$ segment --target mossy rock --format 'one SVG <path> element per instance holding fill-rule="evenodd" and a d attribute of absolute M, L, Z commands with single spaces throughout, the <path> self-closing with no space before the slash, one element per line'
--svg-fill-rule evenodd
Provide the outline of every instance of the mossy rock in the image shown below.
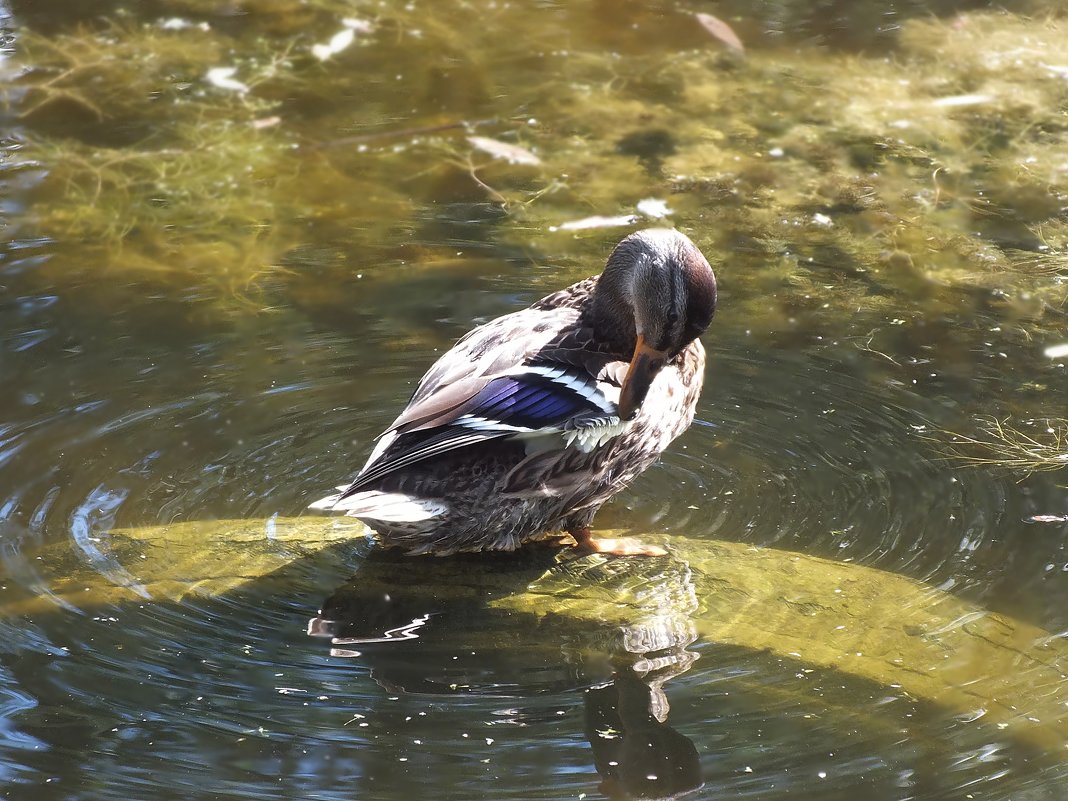
<path fill-rule="evenodd" d="M 280 592 L 318 576 L 357 574 L 324 604 L 321 620 L 367 600 L 403 591 L 408 600 L 470 606 L 516 615 L 593 624 L 606 632 L 622 633 L 623 649 L 638 658 L 685 646 L 695 639 L 759 651 L 892 687 L 961 715 L 979 716 L 1003 729 L 1006 736 L 1059 755 L 1068 744 L 1068 709 L 1064 676 L 1068 655 L 1064 640 L 1024 622 L 974 606 L 950 594 L 911 579 L 864 566 L 731 542 L 691 540 L 680 536 L 658 538 L 672 554 L 667 558 L 555 555 L 548 550 L 518 557 L 404 558 L 369 550 L 362 525 L 346 519 L 306 517 L 191 522 L 112 531 L 78 553 L 65 544 L 40 553 L 45 592 L 3 605 L 6 615 L 39 614 L 67 605 L 82 609 L 108 604 L 180 601 L 191 596 L 218 596 L 255 584 L 257 591 Z"/>

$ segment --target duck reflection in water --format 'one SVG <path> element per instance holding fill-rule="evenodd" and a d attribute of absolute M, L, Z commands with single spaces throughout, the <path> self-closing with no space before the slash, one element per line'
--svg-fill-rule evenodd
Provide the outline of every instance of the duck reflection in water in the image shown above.
<path fill-rule="evenodd" d="M 691 615 L 697 607 L 689 566 L 675 559 L 607 558 L 601 555 L 555 555 L 547 551 L 512 555 L 458 556 L 429 563 L 375 550 L 352 578 L 325 601 L 318 615 L 309 621 L 308 634 L 330 639 L 332 656 L 353 658 L 369 668 L 373 679 L 391 695 L 462 695 L 510 699 L 531 699 L 525 708 L 509 709 L 509 722 L 526 726 L 560 720 L 558 708 L 545 709 L 545 695 L 583 699 L 584 733 L 593 750 L 593 762 L 601 778 L 601 791 L 610 798 L 673 798 L 701 786 L 700 762 L 692 741 L 668 725 L 669 704 L 663 685 L 688 670 L 697 657 L 686 648 L 697 638 Z"/>

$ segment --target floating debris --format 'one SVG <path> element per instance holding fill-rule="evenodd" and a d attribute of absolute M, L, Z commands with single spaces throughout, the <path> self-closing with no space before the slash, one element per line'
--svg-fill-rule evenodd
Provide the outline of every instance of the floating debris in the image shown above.
<path fill-rule="evenodd" d="M 354 42 L 356 33 L 371 33 L 374 27 L 369 21 L 352 18 L 342 19 L 343 29 L 336 33 L 327 43 L 314 44 L 311 49 L 312 54 L 321 61 L 325 61 L 348 48 Z"/>
<path fill-rule="evenodd" d="M 646 198 L 638 202 L 636 208 L 642 214 L 653 219 L 661 219 L 668 216 L 674 213 L 668 206 L 666 201 L 658 198 Z"/>
<path fill-rule="evenodd" d="M 522 147 L 486 137 L 476 136 L 468 136 L 467 141 L 474 147 L 496 158 L 508 161 L 509 163 L 536 166 L 542 163 L 540 158 L 530 151 Z"/>
<path fill-rule="evenodd" d="M 249 91 L 249 85 L 233 79 L 238 69 L 231 67 L 217 67 L 209 70 L 205 76 L 207 81 L 213 85 L 219 88 L 237 92 L 242 94 Z"/>
<path fill-rule="evenodd" d="M 606 227 L 616 227 L 630 225 L 637 221 L 637 215 L 620 215 L 614 217 L 602 216 L 594 216 L 566 222 L 556 226 L 550 226 L 549 231 L 568 230 L 579 230 Z"/>
<path fill-rule="evenodd" d="M 943 97 L 932 101 L 931 105 L 940 108 L 949 108 L 964 107 L 987 104 L 995 100 L 994 96 L 982 94 L 968 94 L 964 95 L 959 95 Z"/>
<path fill-rule="evenodd" d="M 1063 343 L 1048 347 L 1043 351 L 1045 356 L 1051 359 L 1060 359 L 1068 357 L 1068 343 Z"/>
<path fill-rule="evenodd" d="M 695 17 L 705 30 L 731 50 L 740 54 L 745 54 L 745 48 L 739 37 L 727 23 L 708 13 L 696 13 Z"/>
<path fill-rule="evenodd" d="M 349 28 L 344 28 L 333 36 L 326 44 L 314 44 L 311 49 L 312 54 L 321 61 L 325 61 L 348 48 L 353 42 L 355 38 L 355 34 L 353 30 Z"/>
<path fill-rule="evenodd" d="M 184 30 L 194 28 L 204 31 L 210 30 L 210 25 L 206 22 L 194 23 L 187 19 L 176 17 L 162 21 L 159 26 L 162 30 L 175 31 Z"/>
<path fill-rule="evenodd" d="M 253 129 L 258 130 L 274 127 L 280 124 L 282 120 L 280 116 L 275 115 L 254 120 L 250 123 Z"/>
<path fill-rule="evenodd" d="M 350 29 L 357 33 L 368 34 L 374 31 L 374 26 L 371 21 L 354 18 L 343 18 L 342 23 L 345 27 Z"/>

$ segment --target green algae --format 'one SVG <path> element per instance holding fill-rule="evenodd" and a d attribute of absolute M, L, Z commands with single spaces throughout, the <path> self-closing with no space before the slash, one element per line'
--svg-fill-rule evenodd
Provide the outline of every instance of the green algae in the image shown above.
<path fill-rule="evenodd" d="M 870 238 L 891 239 L 920 212 L 963 203 L 1043 221 L 1057 215 L 1060 179 L 1057 148 L 1068 84 L 1056 70 L 1064 51 L 1056 19 L 1028 20 L 1005 14 L 974 14 L 951 20 L 910 20 L 903 26 L 896 58 L 874 58 L 830 52 L 762 53 L 741 68 L 723 68 L 716 52 L 688 51 L 633 55 L 587 49 L 554 56 L 547 30 L 534 29 L 527 44 L 530 62 L 561 61 L 567 68 L 553 80 L 518 86 L 535 65 L 511 62 L 515 77 L 499 70 L 500 47 L 476 47 L 457 7 L 418 16 L 392 9 L 376 18 L 372 40 L 323 64 L 307 55 L 313 37 L 240 40 L 209 27 L 164 31 L 158 23 L 70 32 L 53 38 L 20 35 L 20 56 L 31 67 L 15 106 L 28 131 L 54 135 L 38 153 L 47 164 L 63 164 L 72 127 L 86 139 L 85 116 L 141 143 L 140 133 L 167 144 L 153 151 L 138 144 L 144 158 L 183 163 L 170 169 L 184 205 L 220 206 L 221 229 L 229 227 L 235 207 L 246 201 L 245 219 L 260 219 L 263 205 L 294 194 L 292 183 L 254 180 L 242 197 L 204 191 L 203 180 L 246 153 L 218 183 L 239 182 L 242 170 L 283 176 L 309 159 L 294 152 L 313 117 L 323 141 L 349 112 L 323 110 L 331 98 L 358 95 L 359 128 L 389 123 L 385 105 L 401 95 L 433 93 L 440 61 L 453 61 L 448 85 L 470 87 L 439 102 L 456 122 L 493 110 L 504 121 L 526 108 L 537 118 L 522 137 L 545 162 L 540 174 L 484 163 L 482 184 L 462 169 L 446 185 L 468 176 L 471 190 L 493 188 L 488 199 L 508 205 L 519 229 L 544 231 L 572 214 L 622 212 L 648 194 L 700 195 L 675 213 L 680 222 L 725 204 L 751 212 L 730 222 L 754 239 L 786 243 L 804 238 L 796 229 L 814 213 L 835 212 L 835 231 L 823 233 L 839 253 L 865 264 L 878 257 Z M 369 147 L 334 166 L 371 171 L 361 183 L 366 188 L 417 175 L 454 173 L 461 137 L 413 138 L 409 141 Z M 150 206 L 151 183 L 140 180 L 137 152 L 126 158 L 103 152 L 100 159 L 114 168 L 107 190 L 127 212 Z M 100 186 L 94 160 L 74 151 L 60 184 Z M 208 71 L 229 62 L 246 91 L 228 91 L 204 83 Z M 376 59 L 406 55 L 396 87 L 366 70 Z M 61 233 L 74 208 L 102 195 L 80 188 L 56 203 Z M 121 237 L 125 231 L 89 218 L 75 236 Z M 963 220 L 941 219 L 929 223 L 947 237 L 966 229 Z M 254 124 L 277 113 L 278 132 L 263 134 Z M 522 12 L 500 10 L 488 23 L 511 24 Z M 343 177 L 337 174 L 329 195 L 345 195 Z M 503 88 L 510 107 L 488 108 Z M 324 208 L 324 218 L 358 210 Z M 322 201 L 322 194 L 305 198 L 309 208 Z M 729 188 L 708 198 L 710 185 Z M 322 173 L 304 186 L 322 187 Z M 166 226 L 166 217 L 145 224 Z"/>
<path fill-rule="evenodd" d="M 813 337 L 830 331 L 862 343 L 896 325 L 983 311 L 1039 342 L 1059 336 L 1068 299 L 1065 211 L 1068 206 L 1068 48 L 1064 18 L 1035 6 L 1031 16 L 999 10 L 908 16 L 880 51 L 813 46 L 804 39 L 748 43 L 745 61 L 726 56 L 687 12 L 627 7 L 630 27 L 603 27 L 596 2 L 549 10 L 513 5 L 379 4 L 360 11 L 336 2 L 238 4 L 240 24 L 207 1 L 156 3 L 158 18 L 136 21 L 128 14 L 42 30 L 20 29 L 6 101 L 21 145 L 8 166 L 35 176 L 24 188 L 28 207 L 9 235 L 46 237 L 62 255 L 40 273 L 51 284 L 110 278 L 207 297 L 197 313 L 224 317 L 260 312 L 280 303 L 327 304 L 322 288 L 359 272 L 386 286 L 405 284 L 413 270 L 453 269 L 457 252 L 485 237 L 497 253 L 523 253 L 528 262 L 555 266 L 523 275 L 521 288 L 540 292 L 595 271 L 610 240 L 637 225 L 674 224 L 689 232 L 721 270 L 736 319 L 762 318 L 768 330 Z M 515 164 L 471 144 L 473 135 L 525 150 L 539 163 Z M 631 226 L 570 230 L 566 223 L 597 217 L 632 218 Z M 349 26 L 352 44 L 322 58 L 315 49 Z M 782 3 L 759 12 L 782 23 L 808 11 Z M 665 202 L 667 218 L 644 217 L 636 208 L 647 197 Z M 745 38 L 760 29 L 740 14 L 729 18 Z M 502 32 L 523 31 L 521 45 Z"/>

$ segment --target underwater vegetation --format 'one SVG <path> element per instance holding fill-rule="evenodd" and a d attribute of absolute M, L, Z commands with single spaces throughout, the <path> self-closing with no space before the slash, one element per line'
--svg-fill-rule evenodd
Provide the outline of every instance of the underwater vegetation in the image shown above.
<path fill-rule="evenodd" d="M 1009 11 L 956 3 L 904 7 L 872 40 L 814 36 L 805 23 L 815 13 L 835 14 L 835 3 L 726 4 L 716 12 L 745 47 L 725 46 L 687 4 L 625 3 L 612 10 L 631 24 L 602 27 L 598 1 L 534 8 L 526 4 L 294 2 L 220 3 L 207 0 L 155 0 L 135 17 L 113 3 L 60 22 L 44 3 L 27 7 L 2 70 L 8 130 L 0 170 L 12 203 L 1 230 L 11 263 L 25 257 L 25 241 L 48 242 L 48 257 L 37 267 L 43 284 L 91 287 L 101 279 L 194 296 L 200 321 L 217 323 L 289 303 L 315 310 L 358 272 L 365 285 L 385 292 L 416 269 L 454 269 L 460 252 L 499 259 L 512 267 L 511 280 L 532 295 L 594 270 L 608 229 L 658 221 L 681 226 L 725 270 L 732 314 L 768 318 L 777 344 L 810 343 L 845 324 L 858 350 L 876 360 L 904 353 L 920 361 L 931 331 L 950 324 L 966 331 L 981 314 L 999 318 L 998 336 L 1034 350 L 1034 360 L 1013 365 L 1025 390 L 993 412 L 1001 419 L 1048 415 L 1046 370 L 1063 381 L 1063 361 L 1042 359 L 1042 346 L 1063 341 L 1068 321 L 1068 20 L 1055 4 L 1018 4 Z M 980 351 L 990 332 L 975 324 L 968 347 Z"/>
<path fill-rule="evenodd" d="M 1026 421 L 1022 424 L 1014 424 L 994 418 L 978 418 L 977 423 L 978 432 L 971 434 L 950 434 L 953 456 L 962 462 L 978 465 L 996 465 L 1026 474 L 1038 471 L 1059 471 L 1068 466 L 1068 420 L 1062 418 Z"/>

